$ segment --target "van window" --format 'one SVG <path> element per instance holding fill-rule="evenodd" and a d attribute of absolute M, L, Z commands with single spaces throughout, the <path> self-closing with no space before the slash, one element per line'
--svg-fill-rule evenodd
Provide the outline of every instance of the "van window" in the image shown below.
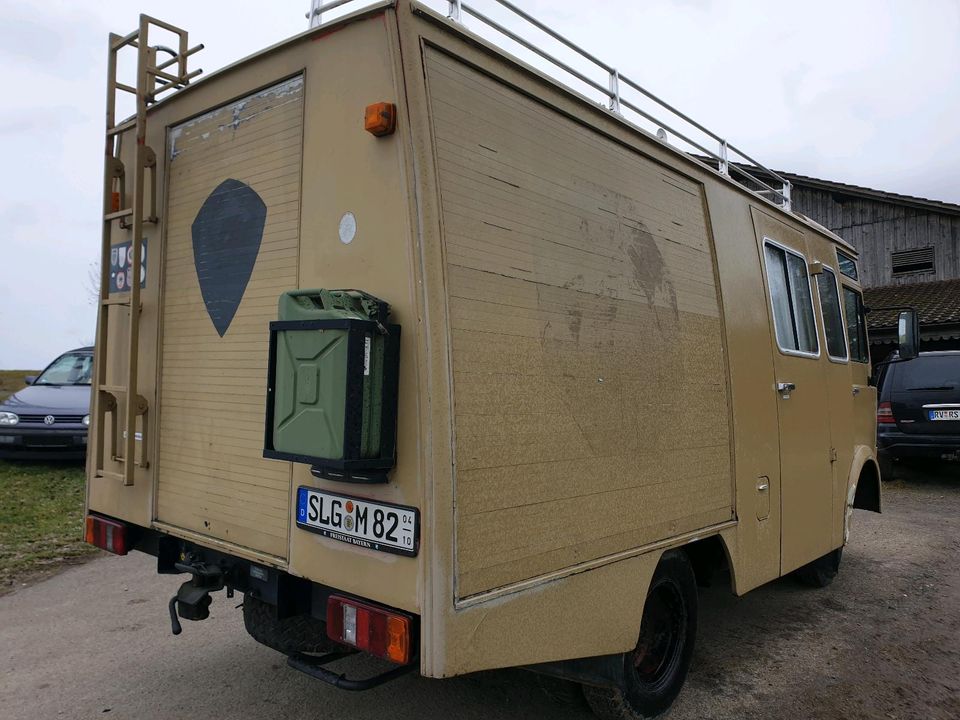
<path fill-rule="evenodd" d="M 844 313 L 846 320 L 851 359 L 857 362 L 865 363 L 869 361 L 862 295 L 854 289 L 844 286 L 843 290 L 844 300 Z"/>
<path fill-rule="evenodd" d="M 803 256 L 765 242 L 764 250 L 773 311 L 776 336 L 780 349 L 786 352 L 816 355 L 819 350 L 807 265 Z"/>
<path fill-rule="evenodd" d="M 836 275 L 828 268 L 824 267 L 822 272 L 817 277 L 817 281 L 827 346 L 827 351 L 830 358 L 836 360 L 844 361 L 848 360 L 846 339 L 844 331 L 841 305 Z"/>
<path fill-rule="evenodd" d="M 841 274 L 856 281 L 858 280 L 858 271 L 856 261 L 851 257 L 843 252 L 838 250 L 837 252 L 839 268 Z"/>

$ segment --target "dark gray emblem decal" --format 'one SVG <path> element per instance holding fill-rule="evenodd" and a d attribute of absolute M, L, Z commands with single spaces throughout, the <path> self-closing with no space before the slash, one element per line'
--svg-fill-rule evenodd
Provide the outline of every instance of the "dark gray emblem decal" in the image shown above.
<path fill-rule="evenodd" d="M 216 187 L 205 200 L 191 227 L 195 266 L 201 292 L 208 314 L 221 338 L 229 327 L 236 313 L 252 273 L 260 247 L 266 218 L 266 206 L 258 194 L 243 182 L 229 178 Z"/>

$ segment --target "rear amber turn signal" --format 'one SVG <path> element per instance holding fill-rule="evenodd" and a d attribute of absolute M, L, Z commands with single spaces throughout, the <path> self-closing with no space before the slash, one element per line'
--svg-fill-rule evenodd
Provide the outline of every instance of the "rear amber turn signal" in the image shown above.
<path fill-rule="evenodd" d="M 95 515 L 87 515 L 85 522 L 85 542 L 112 553 L 120 555 L 126 555 L 128 551 L 127 536 L 127 528 L 125 524 Z"/>
<path fill-rule="evenodd" d="M 399 664 L 407 664 L 412 658 L 411 617 L 402 614 L 342 596 L 332 596 L 328 599 L 327 614 L 327 635 L 336 642 L 355 647 L 360 650 Z"/>
<path fill-rule="evenodd" d="M 383 102 L 372 104 L 367 106 L 365 110 L 365 130 L 376 136 L 383 136 L 391 134 L 395 131 L 396 125 L 396 105 L 392 103 Z"/>

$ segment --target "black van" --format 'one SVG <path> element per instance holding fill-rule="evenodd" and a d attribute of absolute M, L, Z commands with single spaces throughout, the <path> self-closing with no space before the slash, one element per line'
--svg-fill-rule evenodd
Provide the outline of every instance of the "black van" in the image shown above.
<path fill-rule="evenodd" d="M 878 400 L 877 423 L 878 432 L 877 443 L 882 475 L 889 476 L 892 461 L 915 458 L 960 460 L 960 351 L 936 351 L 921 353 L 917 358 L 904 362 L 894 362 L 886 366 L 881 380 Z"/>

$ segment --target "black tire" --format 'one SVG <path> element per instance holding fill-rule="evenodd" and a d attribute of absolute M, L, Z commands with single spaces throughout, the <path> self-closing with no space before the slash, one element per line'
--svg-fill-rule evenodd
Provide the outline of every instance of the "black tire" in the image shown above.
<path fill-rule="evenodd" d="M 795 576 L 806 585 L 817 588 L 823 588 L 831 584 L 838 573 L 842 555 L 842 547 L 828 553 L 795 571 Z"/>
<path fill-rule="evenodd" d="M 879 468 L 881 481 L 890 481 L 894 479 L 894 463 L 892 459 L 884 453 L 878 453 L 877 459 Z"/>
<path fill-rule="evenodd" d="M 286 655 L 297 653 L 324 653 L 344 649 L 327 637 L 325 622 L 306 615 L 299 615 L 277 620 L 273 606 L 247 594 L 244 598 L 243 607 L 244 624 L 247 631 L 255 640 Z"/>
<path fill-rule="evenodd" d="M 618 688 L 584 686 L 584 694 L 593 712 L 602 720 L 648 720 L 662 716 L 671 706 L 684 684 L 693 655 L 697 628 L 698 597 L 695 573 L 687 555 L 683 551 L 673 550 L 663 554 L 648 590 L 637 647 L 624 655 L 624 683 Z"/>

